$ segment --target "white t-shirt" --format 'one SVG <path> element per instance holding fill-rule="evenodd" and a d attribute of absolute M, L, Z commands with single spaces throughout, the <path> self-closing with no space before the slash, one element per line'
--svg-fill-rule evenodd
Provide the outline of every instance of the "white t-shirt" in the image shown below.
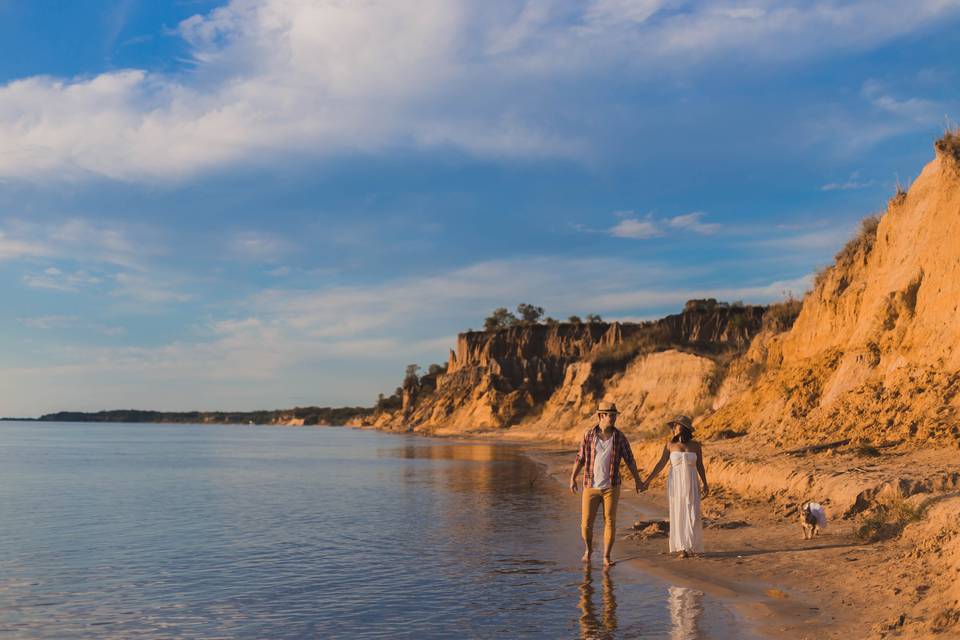
<path fill-rule="evenodd" d="M 593 488 L 600 489 L 605 489 L 611 487 L 611 475 L 610 471 L 611 459 L 613 452 L 614 437 L 612 436 L 605 441 L 599 437 L 594 438 L 595 454 L 595 458 L 593 462 Z"/>

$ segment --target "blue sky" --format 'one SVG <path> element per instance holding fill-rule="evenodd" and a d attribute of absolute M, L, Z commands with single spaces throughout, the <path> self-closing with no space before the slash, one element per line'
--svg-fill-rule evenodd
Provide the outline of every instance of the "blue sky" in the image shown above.
<path fill-rule="evenodd" d="M 606 319 L 654 318 L 678 310 L 688 297 L 709 296 L 762 303 L 805 291 L 814 270 L 828 263 L 862 217 L 883 208 L 898 178 L 906 184 L 932 156 L 932 141 L 959 115 L 960 1 L 680 2 L 665 0 L 396 1 L 344 3 L 327 0 L 59 2 L 0 0 L 0 283 L 6 304 L 0 320 L 0 416 L 30 416 L 62 409 L 244 409 L 367 403 L 396 386 L 406 363 L 443 362 L 459 331 L 478 326 L 491 309 L 531 301 L 556 318 L 599 312 Z"/>

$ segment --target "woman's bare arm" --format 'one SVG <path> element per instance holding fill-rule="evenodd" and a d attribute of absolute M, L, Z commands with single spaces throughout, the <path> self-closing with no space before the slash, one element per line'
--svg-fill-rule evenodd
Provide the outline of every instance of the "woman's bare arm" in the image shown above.
<path fill-rule="evenodd" d="M 697 442 L 696 448 L 697 458 L 697 462 L 696 464 L 698 473 L 702 482 L 702 496 L 705 497 L 709 494 L 709 489 L 704 466 L 703 461 L 702 446 Z"/>
<path fill-rule="evenodd" d="M 669 459 L 670 453 L 666 445 L 659 460 L 647 478 L 643 483 L 642 488 L 646 489 L 649 484 L 660 472 L 666 464 Z"/>

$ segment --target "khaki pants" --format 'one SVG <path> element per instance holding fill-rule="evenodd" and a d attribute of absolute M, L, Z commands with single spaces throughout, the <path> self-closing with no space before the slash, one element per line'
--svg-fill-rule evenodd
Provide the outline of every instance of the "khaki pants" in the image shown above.
<path fill-rule="evenodd" d="M 620 493 L 620 486 L 603 489 L 590 488 L 584 487 L 582 493 L 582 512 L 581 527 L 582 538 L 588 545 L 592 546 L 592 534 L 598 508 L 602 502 L 604 510 L 604 536 L 605 550 L 612 546 L 615 534 L 617 506 Z"/>

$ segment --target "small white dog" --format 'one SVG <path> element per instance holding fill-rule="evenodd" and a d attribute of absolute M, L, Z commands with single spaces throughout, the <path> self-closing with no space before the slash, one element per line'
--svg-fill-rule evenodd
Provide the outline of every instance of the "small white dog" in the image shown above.
<path fill-rule="evenodd" d="M 804 535 L 805 540 L 812 539 L 814 536 L 819 535 L 820 530 L 826 527 L 827 521 L 825 510 L 819 503 L 813 502 L 807 502 L 802 507 L 800 511 L 800 520 Z"/>

